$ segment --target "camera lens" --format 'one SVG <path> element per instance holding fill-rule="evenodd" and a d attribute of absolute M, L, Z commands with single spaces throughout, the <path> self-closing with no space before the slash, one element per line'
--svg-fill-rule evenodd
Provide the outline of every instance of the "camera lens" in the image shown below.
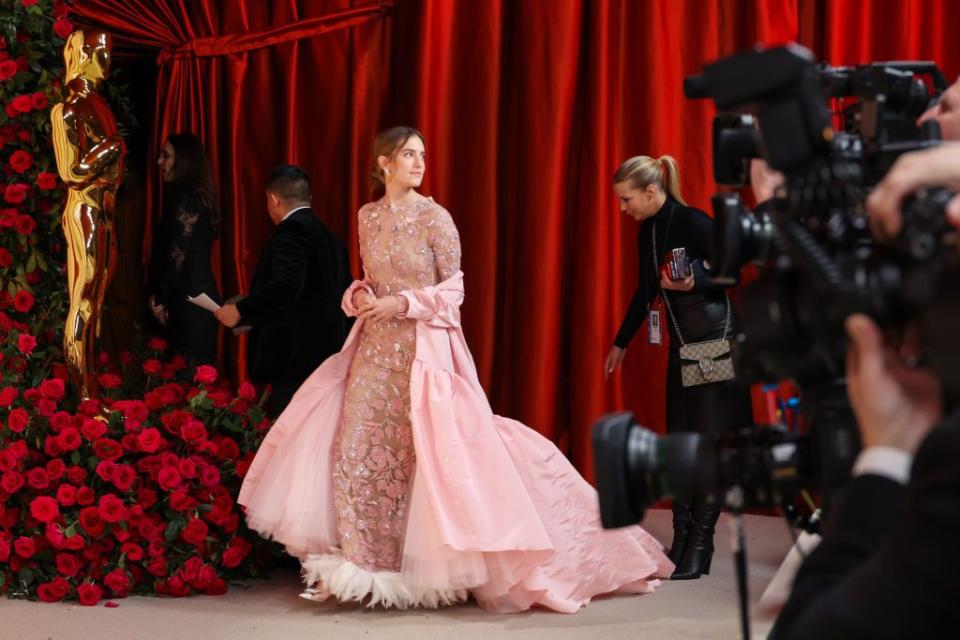
<path fill-rule="evenodd" d="M 690 498 L 695 493 L 697 460 L 700 437 L 697 433 L 674 434 L 663 437 L 636 424 L 631 413 L 617 413 L 602 417 L 594 426 L 592 435 L 594 450 L 595 471 L 600 501 L 601 520 L 605 529 L 632 525 L 642 520 L 647 509 L 661 499 L 668 497 Z"/>

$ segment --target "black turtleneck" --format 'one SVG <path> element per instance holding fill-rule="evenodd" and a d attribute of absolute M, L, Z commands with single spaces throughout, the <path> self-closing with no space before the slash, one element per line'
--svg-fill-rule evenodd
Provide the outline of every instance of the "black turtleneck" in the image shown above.
<path fill-rule="evenodd" d="M 674 248 L 684 247 L 693 267 L 695 287 L 689 292 L 668 291 L 670 301 L 686 343 L 721 337 L 726 314 L 725 286 L 715 284 L 702 263 L 710 261 L 712 253 L 712 219 L 701 210 L 681 204 L 669 195 L 658 213 L 644 221 L 638 233 L 639 265 L 639 284 L 614 342 L 617 347 L 626 348 L 647 317 L 650 306 L 659 294 L 659 270 L 655 268 L 651 257 L 652 249 L 651 235 L 656 222 L 658 264 L 662 264 L 667 253 Z M 669 316 L 665 311 L 660 324 L 669 327 L 675 348 L 679 345 Z"/>

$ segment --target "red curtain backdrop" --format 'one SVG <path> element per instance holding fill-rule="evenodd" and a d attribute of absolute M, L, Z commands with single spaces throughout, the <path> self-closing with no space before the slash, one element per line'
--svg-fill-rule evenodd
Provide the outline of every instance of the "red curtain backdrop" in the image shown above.
<path fill-rule="evenodd" d="M 157 59 L 160 66 L 154 121 L 154 146 L 174 130 L 194 130 L 205 140 L 214 162 L 225 216 L 222 250 L 217 259 L 225 296 L 244 292 L 271 226 L 262 205 L 265 176 L 271 165 L 288 161 L 304 166 L 314 178 L 314 207 L 329 226 L 347 240 L 357 265 L 355 212 L 368 198 L 368 152 L 376 131 L 394 124 L 413 124 L 427 136 L 428 168 L 424 190 L 450 210 L 461 232 L 467 293 L 463 327 L 495 411 L 516 418 L 554 439 L 584 473 L 592 477 L 589 426 L 602 413 L 629 407 L 646 425 L 663 429 L 665 354 L 637 337 L 629 349 L 624 372 L 608 383 L 602 379 L 602 362 L 637 282 L 636 223 L 619 214 L 609 181 L 618 164 L 628 156 L 670 154 L 678 158 L 686 200 L 708 211 L 713 186 L 710 162 L 711 105 L 682 98 L 682 79 L 706 62 L 760 42 L 779 43 L 800 37 L 837 63 L 918 55 L 939 60 L 955 8 L 951 2 L 868 2 L 650 0 L 401 0 L 382 4 L 344 0 L 209 0 L 82 0 L 74 7 L 79 19 L 104 28 Z M 886 5 L 910 5 L 893 21 Z M 242 354 L 228 341 L 231 358 L 240 363 Z M 936 4 L 935 20 L 925 12 Z"/>

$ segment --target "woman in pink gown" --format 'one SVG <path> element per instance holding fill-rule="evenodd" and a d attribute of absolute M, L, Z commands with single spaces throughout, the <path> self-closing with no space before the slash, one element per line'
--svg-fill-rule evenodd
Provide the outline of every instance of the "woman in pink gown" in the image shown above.
<path fill-rule="evenodd" d="M 358 320 L 342 351 L 328 359 L 304 383 L 266 437 L 247 474 L 239 497 L 251 528 L 284 544 L 302 563 L 308 599 L 358 600 L 389 607 L 438 607 L 474 597 L 482 607 L 499 612 L 521 611 L 537 605 L 572 614 L 597 595 L 617 591 L 649 593 L 674 569 L 658 542 L 638 526 L 607 532 L 600 527 L 596 493 L 553 444 L 533 430 L 491 412 L 460 328 L 460 305 L 464 296 L 459 235 L 448 211 L 417 192 L 426 166 L 422 135 L 414 129 L 399 127 L 382 132 L 375 143 L 373 177 L 385 185 L 385 196 L 359 210 L 359 240 L 365 277 L 346 291 L 342 308 Z"/>

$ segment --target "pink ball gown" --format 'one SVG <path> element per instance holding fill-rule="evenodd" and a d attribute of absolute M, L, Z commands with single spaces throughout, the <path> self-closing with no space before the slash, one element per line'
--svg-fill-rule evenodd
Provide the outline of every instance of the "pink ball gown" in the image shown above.
<path fill-rule="evenodd" d="M 596 595 L 617 591 L 651 593 L 674 569 L 659 543 L 638 526 L 605 532 L 600 526 L 596 493 L 552 443 L 533 430 L 492 413 L 460 327 L 460 306 L 464 297 L 458 233 L 449 213 L 430 198 L 395 207 L 382 200 L 365 205 L 359 212 L 359 238 L 365 279 L 354 283 L 342 299 L 345 313 L 356 315 L 354 295 L 363 290 L 377 296 L 399 295 L 404 310 L 400 317 L 380 322 L 357 322 L 342 351 L 325 361 L 306 381 L 266 436 L 245 478 L 239 498 L 251 527 L 262 535 L 277 540 L 300 559 L 308 586 L 319 580 L 336 598 L 390 607 L 437 607 L 473 597 L 486 609 L 498 612 L 523 611 L 537 604 L 561 612 L 575 612 Z"/>

